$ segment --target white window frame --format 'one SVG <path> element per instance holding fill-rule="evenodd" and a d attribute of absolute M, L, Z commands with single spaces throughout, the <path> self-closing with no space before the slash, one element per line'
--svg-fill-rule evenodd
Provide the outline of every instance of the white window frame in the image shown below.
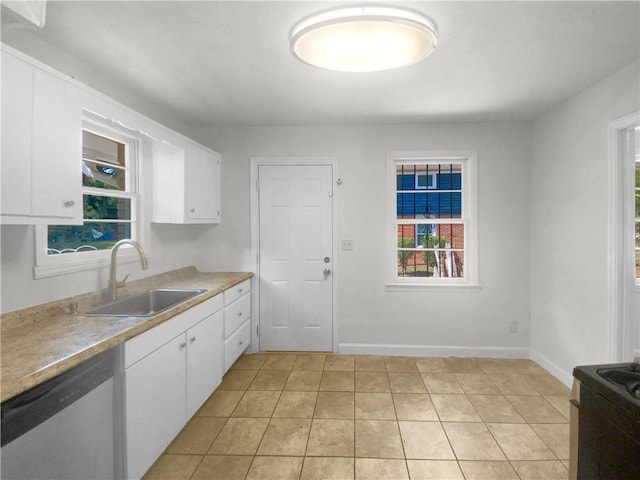
<path fill-rule="evenodd" d="M 419 173 L 421 174 L 416 174 L 415 179 L 415 190 L 426 190 L 437 189 L 437 174 L 433 173 Z M 424 177 L 431 177 L 431 185 L 427 181 L 427 185 L 423 186 L 419 185 L 419 177 Z"/>
<path fill-rule="evenodd" d="M 609 145 L 609 183 L 608 280 L 609 344 L 609 361 L 613 363 L 627 362 L 636 356 L 634 340 L 638 336 L 636 299 L 640 297 L 640 282 L 635 276 L 635 200 L 634 196 L 635 172 L 635 137 L 631 131 L 640 125 L 640 110 L 611 122 L 608 129 Z"/>
<path fill-rule="evenodd" d="M 107 125 L 88 112 L 84 112 L 82 124 L 82 129 L 127 145 L 127 189 L 130 193 L 125 197 L 131 199 L 131 238 L 144 245 L 147 257 L 151 256 L 145 246 L 146 232 L 141 220 L 140 177 L 143 137 L 134 134 L 130 131 Z M 47 254 L 48 242 L 48 225 L 35 225 L 35 255 L 34 278 L 41 278 L 101 268 L 110 266 L 110 250 L 108 249 L 51 255 Z M 132 247 L 126 246 L 119 252 L 118 263 L 129 263 L 138 261 L 138 256 Z M 90 188 L 79 185 L 78 188 L 82 188 L 84 193 L 89 193 Z M 81 159 L 77 159 L 79 169 Z M 114 196 L 119 196 L 114 190 Z"/>
<path fill-rule="evenodd" d="M 466 289 L 471 290 L 479 290 L 478 269 L 478 217 L 477 154 L 472 151 L 394 151 L 387 154 L 387 180 L 388 216 L 389 222 L 387 242 L 387 282 L 385 286 L 386 291 L 436 290 L 441 291 L 447 290 L 458 291 Z M 426 277 L 399 277 L 397 273 L 397 230 L 398 226 L 397 215 L 397 198 L 396 167 L 401 164 L 428 163 L 451 163 L 461 163 L 463 172 L 462 179 L 462 223 L 464 227 L 464 242 L 465 248 L 464 277 L 442 277 L 438 278 Z M 429 219 L 429 223 L 450 223 L 449 219 Z"/>

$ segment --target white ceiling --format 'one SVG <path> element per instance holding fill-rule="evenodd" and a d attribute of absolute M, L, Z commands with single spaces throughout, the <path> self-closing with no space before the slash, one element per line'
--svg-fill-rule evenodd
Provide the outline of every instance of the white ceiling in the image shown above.
<path fill-rule="evenodd" d="M 395 123 L 436 121 L 506 121 L 533 118 L 640 57 L 640 1 L 429 2 L 384 2 L 417 10 L 432 18 L 440 31 L 437 52 L 421 63 L 401 70 L 362 74 L 352 74 L 323 71 L 297 61 L 289 52 L 288 35 L 292 25 L 306 16 L 346 2 L 284 1 L 252 1 L 68 2 L 48 0 L 45 28 L 37 29 L 2 11 L 2 41 L 122 101 L 124 97 L 142 105 L 152 105 L 189 127 L 234 125 L 287 125 L 341 123 Z"/>

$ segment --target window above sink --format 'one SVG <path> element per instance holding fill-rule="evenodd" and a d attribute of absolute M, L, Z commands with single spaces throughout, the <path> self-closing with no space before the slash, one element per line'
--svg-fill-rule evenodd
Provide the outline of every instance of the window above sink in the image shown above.
<path fill-rule="evenodd" d="M 36 278 L 95 268 L 108 265 L 108 252 L 118 240 L 129 238 L 142 243 L 143 237 L 140 223 L 138 169 L 142 136 L 113 124 L 109 125 L 85 111 L 82 127 L 82 158 L 78 160 L 78 180 L 81 184 L 83 199 L 83 223 L 79 225 L 36 225 L 36 261 L 35 274 Z M 135 261 L 135 255 L 123 251 L 123 261 Z"/>

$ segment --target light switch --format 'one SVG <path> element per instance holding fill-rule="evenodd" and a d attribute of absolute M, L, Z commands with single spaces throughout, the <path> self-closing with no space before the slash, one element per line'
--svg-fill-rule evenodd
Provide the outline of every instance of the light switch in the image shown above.
<path fill-rule="evenodd" d="M 353 240 L 347 239 L 343 239 L 342 242 L 342 250 L 353 250 Z"/>

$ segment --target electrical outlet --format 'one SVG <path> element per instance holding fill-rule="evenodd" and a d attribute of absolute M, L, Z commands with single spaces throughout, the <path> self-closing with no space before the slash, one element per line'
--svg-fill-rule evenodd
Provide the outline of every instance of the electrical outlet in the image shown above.
<path fill-rule="evenodd" d="M 518 329 L 518 322 L 516 321 L 512 321 L 508 323 L 508 332 L 509 334 L 513 334 L 517 333 Z"/>
<path fill-rule="evenodd" d="M 343 239 L 341 243 L 342 250 L 353 250 L 353 240 L 347 239 Z"/>

